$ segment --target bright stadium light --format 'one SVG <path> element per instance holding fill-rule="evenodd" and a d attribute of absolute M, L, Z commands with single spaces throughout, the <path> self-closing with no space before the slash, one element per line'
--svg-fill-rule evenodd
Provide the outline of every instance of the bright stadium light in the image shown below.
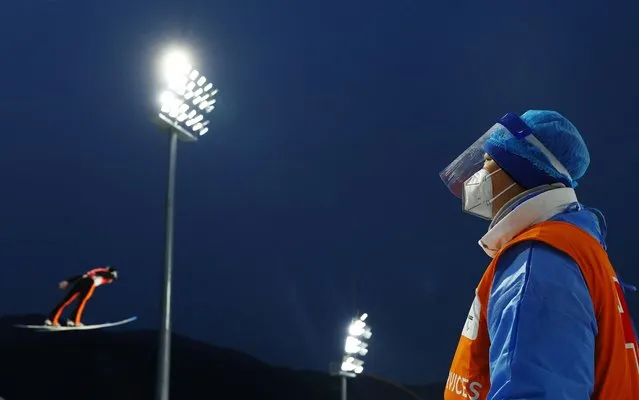
<path fill-rule="evenodd" d="M 346 340 L 344 352 L 347 354 L 357 354 L 363 356 L 367 355 L 368 349 L 367 350 L 368 344 L 352 336 L 348 336 Z"/>
<path fill-rule="evenodd" d="M 357 357 L 359 356 L 364 357 L 368 352 L 368 344 L 366 340 L 370 339 L 372 335 L 371 329 L 365 321 L 369 315 L 365 313 L 360 316 L 352 319 L 347 329 L 347 335 L 345 340 L 343 357 L 339 369 L 331 369 L 331 375 L 341 376 L 341 399 L 346 400 L 347 396 L 347 378 L 354 378 L 363 372 L 364 368 L 364 361 Z"/>
<path fill-rule="evenodd" d="M 158 107 L 157 120 L 163 128 L 169 131 L 169 168 L 166 199 L 166 233 L 164 279 L 162 302 L 162 325 L 160 331 L 160 342 L 156 396 L 157 400 L 169 400 L 171 319 L 171 298 L 173 261 L 174 201 L 177 147 L 178 138 L 184 141 L 195 141 L 209 131 L 209 121 L 207 117 L 214 109 L 218 90 L 207 78 L 193 67 L 188 55 L 183 50 L 172 50 L 162 58 L 161 67 L 160 92 L 157 99 Z"/>
<path fill-rule="evenodd" d="M 341 367 L 341 371 L 346 373 L 361 374 L 363 371 L 363 366 L 364 362 L 351 356 L 345 355 L 342 362 Z M 344 374 L 343 376 L 348 376 Z"/>
<path fill-rule="evenodd" d="M 193 68 L 187 55 L 180 51 L 172 51 L 164 57 L 162 65 L 164 82 L 164 88 L 159 97 L 160 110 L 158 117 L 173 130 L 177 133 L 180 138 L 187 141 L 194 141 L 209 131 L 207 115 L 211 113 L 215 108 L 217 89 L 206 77 L 197 70 Z"/>

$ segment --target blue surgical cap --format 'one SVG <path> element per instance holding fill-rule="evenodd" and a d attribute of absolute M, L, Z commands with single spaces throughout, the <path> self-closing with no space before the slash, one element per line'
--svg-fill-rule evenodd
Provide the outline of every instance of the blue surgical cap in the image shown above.
<path fill-rule="evenodd" d="M 546 110 L 529 110 L 519 118 L 532 130 L 532 134 L 564 167 L 571 176 L 567 176 L 556 169 L 548 158 L 541 150 L 528 140 L 518 139 L 505 130 L 496 130 L 490 137 L 483 146 L 484 151 L 516 182 L 527 189 L 546 184 L 560 182 L 569 187 L 576 187 L 588 168 L 590 161 L 589 153 L 586 145 L 576 127 L 566 118 L 556 111 Z"/>

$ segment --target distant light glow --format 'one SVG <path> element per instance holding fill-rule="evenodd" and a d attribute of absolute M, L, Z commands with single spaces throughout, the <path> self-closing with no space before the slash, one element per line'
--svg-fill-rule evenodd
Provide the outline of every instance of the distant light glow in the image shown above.
<path fill-rule="evenodd" d="M 363 371 L 363 366 L 364 362 L 363 361 L 351 356 L 344 356 L 340 369 L 345 372 L 351 372 L 357 374 L 361 374 Z"/>
<path fill-rule="evenodd" d="M 365 313 L 360 316 L 352 319 L 347 330 L 348 334 L 345 340 L 344 349 L 344 354 L 341 366 L 341 372 L 348 374 L 362 374 L 364 362 L 356 356 L 365 356 L 368 352 L 368 343 L 365 341 L 370 338 L 372 334 L 371 327 L 364 321 L 368 318 L 368 314 Z"/>
<path fill-rule="evenodd" d="M 350 325 L 348 329 L 349 335 L 357 337 L 363 335 L 365 331 L 366 325 L 363 321 L 359 320 L 354 320 Z"/>
<path fill-rule="evenodd" d="M 170 86 L 175 83 L 181 81 L 183 76 L 189 73 L 192 69 L 189 56 L 182 50 L 172 50 L 164 56 L 162 63 L 162 68 L 164 77 Z"/>
<path fill-rule="evenodd" d="M 358 354 L 364 357 L 368 352 L 368 344 L 357 338 L 351 336 L 347 336 L 345 343 L 344 352 L 348 354 Z"/>

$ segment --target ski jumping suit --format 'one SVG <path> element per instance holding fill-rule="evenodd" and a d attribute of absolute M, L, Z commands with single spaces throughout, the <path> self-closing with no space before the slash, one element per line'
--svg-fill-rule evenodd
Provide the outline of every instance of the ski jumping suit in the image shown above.
<path fill-rule="evenodd" d="M 108 268 L 95 268 L 81 275 L 78 275 L 66 280 L 70 287 L 66 295 L 56 307 L 50 312 L 49 320 L 55 325 L 59 323 L 59 319 L 65 308 L 71 304 L 74 300 L 79 299 L 76 307 L 70 316 L 70 320 L 76 325 L 80 324 L 83 311 L 87 301 L 91 298 L 96 287 L 102 285 L 110 283 L 118 277 Z"/>

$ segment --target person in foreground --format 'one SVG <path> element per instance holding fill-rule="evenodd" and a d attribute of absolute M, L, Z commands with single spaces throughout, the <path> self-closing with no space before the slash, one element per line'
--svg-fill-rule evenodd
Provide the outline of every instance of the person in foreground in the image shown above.
<path fill-rule="evenodd" d="M 624 298 L 625 289 L 629 287 L 620 282 L 607 254 L 605 218 L 598 210 L 587 208 L 578 201 L 574 188 L 589 166 L 589 152 L 577 128 L 558 112 L 531 110 L 521 115 L 507 114 L 439 174 L 452 193 L 461 199 L 463 211 L 490 221 L 488 231 L 479 241 L 480 246 L 492 259 L 479 283 L 452 362 L 444 395 L 445 400 L 503 400 L 512 399 L 579 400 L 583 399 L 626 400 L 639 398 L 639 371 L 637 335 Z"/>
<path fill-rule="evenodd" d="M 111 283 L 117 279 L 118 273 L 114 268 L 107 266 L 108 267 L 96 268 L 91 270 L 83 274 L 75 276 L 59 283 L 59 288 L 62 290 L 69 288 L 68 292 L 56 307 L 51 312 L 48 319 L 44 322 L 46 326 L 60 326 L 59 320 L 65 308 L 71 304 L 74 300 L 78 299 L 78 302 L 70 317 L 67 321 L 67 326 L 82 326 L 81 318 L 87 301 L 91 298 L 96 287 L 102 285 Z"/>

